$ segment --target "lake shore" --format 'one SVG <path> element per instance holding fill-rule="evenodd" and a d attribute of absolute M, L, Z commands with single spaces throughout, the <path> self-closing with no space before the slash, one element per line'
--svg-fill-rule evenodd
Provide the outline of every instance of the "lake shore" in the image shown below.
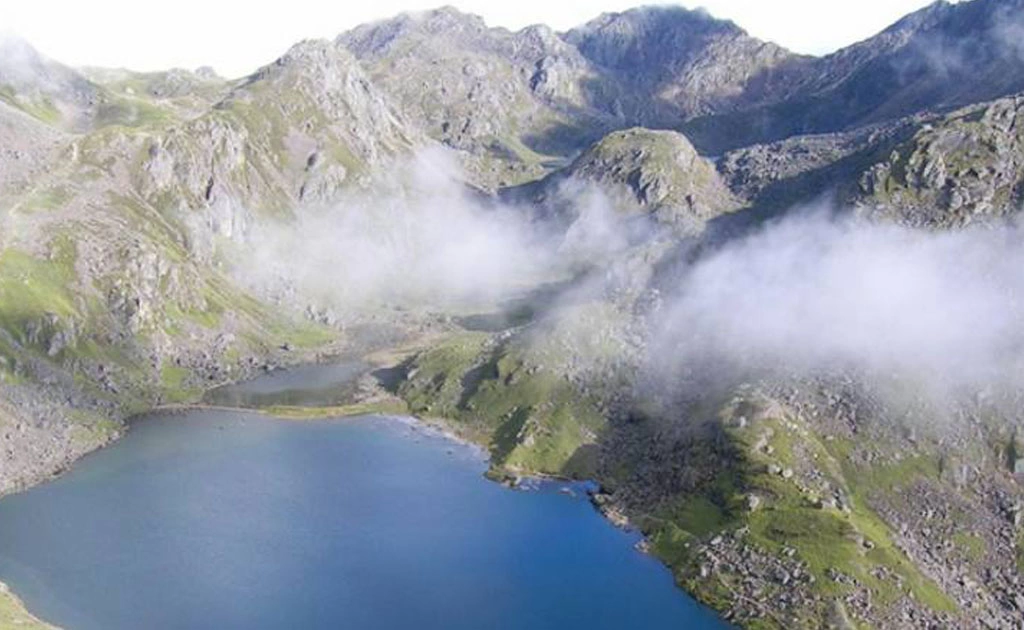
<path fill-rule="evenodd" d="M 130 621 L 152 609 L 155 627 L 173 627 L 157 620 L 179 618 L 166 597 L 188 602 L 179 619 L 248 619 L 232 601 L 266 602 L 276 597 L 280 571 L 305 571 L 294 555 L 315 560 L 309 570 L 331 566 L 339 577 L 368 571 L 379 578 L 330 585 L 331 580 L 289 581 L 270 617 L 254 611 L 255 628 L 279 629 L 278 614 L 317 615 L 320 605 L 306 609 L 308 593 L 336 611 L 330 619 L 361 619 L 351 627 L 409 627 L 387 623 L 390 604 L 368 616 L 350 603 L 364 600 L 354 595 L 403 575 L 412 604 L 432 611 L 436 597 L 414 595 L 440 586 L 414 586 L 424 562 L 445 574 L 450 594 L 464 593 L 476 609 L 436 611 L 459 620 L 490 619 L 495 589 L 512 588 L 539 608 L 519 620 L 546 610 L 568 623 L 534 626 L 548 628 L 573 627 L 572 619 L 591 619 L 602 606 L 614 615 L 635 614 L 625 600 L 662 602 L 642 609 L 655 617 L 692 607 L 660 566 L 634 552 L 635 535 L 616 533 L 587 503 L 584 489 L 572 484 L 528 483 L 522 489 L 536 492 L 509 492 L 480 477 L 487 467 L 486 453 L 477 446 L 463 447 L 449 432 L 405 416 L 300 423 L 247 412 L 196 410 L 187 418 L 164 412 L 134 426 L 122 443 L 84 462 L 65 478 L 2 507 L 8 526 L 0 539 L 7 575 L 35 611 L 73 629 L 140 627 Z M 84 567 L 97 567 L 97 580 L 110 595 L 65 590 Z M 647 586 L 611 598 L 617 587 L 601 575 L 618 566 Z M 561 580 L 592 594 L 568 599 L 540 585 L 551 572 L 567 571 Z M 214 548 L 225 552 L 205 587 L 184 578 L 204 568 Z M 166 555 L 164 560 L 131 553 L 140 544 Z M 258 581 L 240 591 L 236 575 L 254 575 Z M 514 568 L 492 574 L 493 562 L 510 562 Z M 123 581 L 133 575 L 150 575 L 145 585 Z M 168 566 L 169 575 L 152 574 L 151 566 Z M 254 550 L 266 545 L 273 537 L 269 558 Z M 221 547 L 225 532 L 236 532 L 231 545 Z M 417 552 L 421 536 L 429 551 L 421 558 Z M 138 498 L 115 510 L 124 495 Z M 63 523 L 83 535 L 69 538 Z M 341 538 L 311 533 L 346 532 Z M 334 593 L 348 603 L 337 609 Z M 384 601 L 397 594 L 388 586 Z M 498 627 L 524 627 L 512 621 Z M 238 530 L 236 520 L 251 524 Z M 590 564 L 603 570 L 580 570 Z M 135 603 L 123 609 L 122 598 Z"/>
<path fill-rule="evenodd" d="M 17 491 L 22 492 L 40 483 L 55 479 L 69 471 L 78 459 L 112 444 L 131 431 L 134 424 L 155 414 L 185 414 L 198 411 L 215 411 L 249 413 L 286 422 L 307 422 L 375 415 L 388 416 L 428 435 L 441 437 L 472 450 L 474 456 L 489 464 L 490 456 L 488 445 L 481 439 L 458 427 L 445 418 L 416 416 L 411 414 L 404 400 L 385 390 L 372 374 L 376 370 L 393 368 L 424 346 L 423 342 L 398 348 L 379 350 L 360 358 L 367 362 L 367 370 L 353 377 L 354 381 L 364 380 L 364 387 L 358 388 L 348 404 L 320 406 L 282 405 L 268 405 L 257 407 L 233 406 L 202 402 L 166 404 L 160 405 L 126 420 L 124 429 L 96 449 L 85 452 L 51 475 Z M 56 628 L 32 615 L 17 596 L 5 587 L 0 587 L 0 613 L 10 609 L 12 619 L 21 619 L 18 626 L 36 630 L 52 630 Z M 530 480 L 558 482 L 579 482 L 565 477 L 528 472 L 502 471 L 499 475 L 490 467 L 486 476 L 493 482 L 512 488 L 530 489 Z M 585 491 L 591 495 L 593 506 L 618 528 L 632 529 L 628 519 L 612 506 L 598 500 L 601 496 L 596 486 Z M 298 364 L 280 370 L 285 371 L 318 364 Z M 647 547 L 642 540 L 636 547 L 643 552 Z"/>

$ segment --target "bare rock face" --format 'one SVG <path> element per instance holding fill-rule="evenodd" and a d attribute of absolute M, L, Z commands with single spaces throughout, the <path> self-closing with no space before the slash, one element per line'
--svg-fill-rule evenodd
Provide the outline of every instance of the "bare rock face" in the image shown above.
<path fill-rule="evenodd" d="M 338 37 L 338 41 L 358 58 L 375 84 L 391 97 L 406 118 L 419 124 L 429 136 L 463 153 L 463 161 L 485 186 L 496 187 L 535 178 L 545 157 L 565 155 L 600 136 L 612 124 L 610 116 L 589 104 L 590 92 L 586 86 L 603 81 L 597 70 L 574 48 L 545 26 L 534 26 L 515 33 L 499 28 L 488 28 L 480 17 L 442 8 L 359 27 Z"/>
<path fill-rule="evenodd" d="M 42 171 L 46 165 L 66 143 L 66 136 L 61 132 L 45 124 L 20 110 L 0 101 L 0 193 L 26 187 L 33 177 Z M 4 202 L 0 200 L 0 208 Z"/>
<path fill-rule="evenodd" d="M 1019 0 L 977 0 L 953 4 L 942 0 L 907 16 L 875 36 L 821 58 L 791 59 L 773 66 L 771 71 L 754 77 L 746 86 L 759 96 L 737 111 L 713 113 L 686 123 L 684 130 L 705 151 L 716 153 L 759 142 L 770 142 L 791 136 L 845 131 L 864 125 L 896 120 L 925 110 L 944 111 L 981 101 L 991 100 L 1024 90 L 1024 68 L 1020 34 L 1024 29 L 1024 4 Z"/>
<path fill-rule="evenodd" d="M 801 59 L 777 46 L 757 41 L 733 24 L 679 8 L 646 8 L 605 15 L 561 35 L 544 26 L 532 26 L 515 33 L 499 28 L 488 28 L 479 17 L 444 8 L 367 25 L 343 34 L 337 39 L 359 59 L 374 82 L 392 98 L 408 119 L 420 123 L 429 136 L 466 153 L 466 163 L 487 185 L 496 186 L 521 183 L 539 174 L 546 161 L 573 155 L 613 129 L 637 125 L 672 127 L 699 116 L 731 110 L 762 102 L 768 93 L 782 93 L 785 86 L 774 79 L 776 68 Z"/>
<path fill-rule="evenodd" d="M 1020 0 L 977 0 L 953 5 L 940 2 L 904 18 L 875 37 L 822 58 L 805 57 L 751 37 L 733 23 L 715 19 L 704 12 L 665 7 L 648 7 L 604 15 L 560 35 L 540 26 L 516 32 L 487 27 L 480 18 L 448 8 L 405 16 L 357 28 L 338 37 L 338 42 L 353 52 L 370 76 L 406 116 L 434 138 L 467 153 L 467 161 L 492 186 L 522 183 L 537 175 L 547 160 L 570 157 L 612 129 L 639 126 L 682 130 L 703 153 L 716 155 L 755 143 L 767 143 L 797 135 L 833 133 L 897 120 L 925 110 L 947 109 L 1024 90 L 1018 31 L 1024 32 Z"/>
<path fill-rule="evenodd" d="M 414 128 L 408 127 L 345 50 L 327 41 L 306 41 L 295 46 L 281 58 L 244 80 L 206 113 L 149 140 L 139 183 L 142 193 L 156 205 L 171 205 L 180 216 L 199 208 L 212 209 L 211 227 L 226 236 L 238 236 L 246 224 L 245 211 L 267 214 L 289 213 L 299 203 L 330 203 L 344 187 L 354 185 L 374 167 L 427 141 Z"/>
<path fill-rule="evenodd" d="M 566 41 L 576 46 L 586 58 L 612 75 L 611 79 L 628 87 L 622 91 L 635 99 L 627 118 L 649 126 L 674 125 L 704 115 L 728 111 L 766 99 L 774 87 L 769 77 L 777 67 L 797 62 L 799 57 L 774 44 L 758 41 L 730 21 L 717 20 L 702 10 L 692 11 L 671 7 L 646 7 L 618 13 L 607 13 L 565 34 Z"/>
<path fill-rule="evenodd" d="M 914 226 L 934 228 L 962 227 L 975 222 L 999 219 L 1019 211 L 1024 173 L 1024 101 L 1018 96 L 958 111 L 933 124 L 926 125 L 907 142 L 896 148 L 887 159 L 872 166 L 861 176 L 859 204 L 863 213 Z"/>

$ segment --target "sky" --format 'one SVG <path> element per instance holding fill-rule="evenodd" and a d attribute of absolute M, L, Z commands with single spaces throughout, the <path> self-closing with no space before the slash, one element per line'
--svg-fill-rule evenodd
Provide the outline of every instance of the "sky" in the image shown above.
<path fill-rule="evenodd" d="M 49 56 L 72 66 L 124 67 L 146 71 L 175 67 L 194 68 L 208 64 L 227 77 L 242 76 L 279 57 L 292 44 L 306 38 L 331 37 L 358 24 L 389 17 L 401 12 L 428 9 L 447 3 L 443 0 L 375 0 L 371 2 L 292 0 L 281 2 L 255 2 L 251 0 L 177 0 L 172 3 L 150 3 L 133 0 L 0 0 L 0 31 L 21 36 Z M 800 53 L 823 54 L 871 36 L 905 14 L 929 4 L 930 0 L 690 0 L 680 4 L 688 8 L 704 7 L 716 17 L 731 19 L 755 36 L 778 43 Z M 516 0 L 508 3 L 491 0 L 450 0 L 447 4 L 483 16 L 489 25 L 515 29 L 541 22 L 563 31 L 607 11 L 618 11 L 649 2 L 642 0 Z"/>

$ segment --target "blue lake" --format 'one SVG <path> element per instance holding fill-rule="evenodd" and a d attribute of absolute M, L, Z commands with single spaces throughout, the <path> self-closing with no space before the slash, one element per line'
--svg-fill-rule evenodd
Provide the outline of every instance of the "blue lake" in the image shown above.
<path fill-rule="evenodd" d="M 190 412 L 186 414 L 156 414 L 136 424 L 122 441 L 79 462 L 69 475 L 0 501 L 0 575 L 37 615 L 68 630 L 265 629 L 428 630 L 722 628 L 724 624 L 675 587 L 667 569 L 634 549 L 637 536 L 616 529 L 594 510 L 578 487 L 570 497 L 561 483 L 545 483 L 529 492 L 506 489 L 481 477 L 487 465 L 480 453 L 402 421 L 380 417 L 310 422 L 283 422 L 241 412 Z"/>

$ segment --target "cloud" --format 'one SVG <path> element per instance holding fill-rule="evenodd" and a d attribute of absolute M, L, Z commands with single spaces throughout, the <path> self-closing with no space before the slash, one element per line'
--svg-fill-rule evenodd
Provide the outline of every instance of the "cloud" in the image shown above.
<path fill-rule="evenodd" d="M 1018 384 L 1024 372 L 1024 235 L 1018 227 L 934 233 L 849 219 L 834 219 L 823 213 L 799 213 L 704 258 L 676 280 L 657 316 L 649 367 L 669 373 L 672 378 L 705 382 L 727 376 L 794 373 L 810 376 L 826 372 L 856 373 L 877 379 L 912 381 L 936 392 Z"/>
<path fill-rule="evenodd" d="M 616 220 L 610 206 L 597 191 L 583 190 L 572 207 L 568 233 L 554 232 L 527 207 L 500 203 L 470 190 L 449 152 L 432 149 L 397 164 L 368 191 L 354 192 L 327 209 L 302 209 L 294 222 L 252 225 L 239 250 L 232 254 L 234 275 L 259 293 L 276 295 L 280 301 L 300 300 L 340 315 L 389 306 L 423 310 L 458 310 L 493 307 L 498 301 L 526 291 L 543 282 L 565 276 L 623 246 L 622 232 L 609 227 Z"/>

